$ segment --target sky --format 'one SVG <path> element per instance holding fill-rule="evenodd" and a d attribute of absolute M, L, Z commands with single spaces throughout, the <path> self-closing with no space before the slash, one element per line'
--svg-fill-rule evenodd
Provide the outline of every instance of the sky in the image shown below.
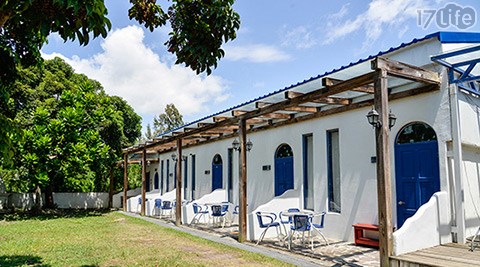
<path fill-rule="evenodd" d="M 164 112 L 165 104 L 174 103 L 184 117 L 184 122 L 190 122 L 228 108 L 332 70 L 385 50 L 438 31 L 459 31 L 480 32 L 480 0 L 449 1 L 439 0 L 354 0 L 347 1 L 297 0 L 237 0 L 233 7 L 240 16 L 242 26 L 237 33 L 237 39 L 222 46 L 227 55 L 218 62 L 218 66 L 210 76 L 203 74 L 199 75 L 182 65 L 175 65 L 175 56 L 167 52 L 164 43 L 168 38 L 169 26 L 151 32 L 128 18 L 129 0 L 104 0 L 109 12 L 108 16 L 112 23 L 112 29 L 106 38 L 97 38 L 84 47 L 80 46 L 75 42 L 64 42 L 57 34 L 52 34 L 42 50 L 43 57 L 47 59 L 58 56 L 66 60 L 76 71 L 101 82 L 108 94 L 120 96 L 128 102 L 142 118 L 142 124 L 144 132 L 147 124 L 152 125 L 154 116 Z M 458 8 L 457 16 L 443 16 L 451 5 Z M 158 0 L 161 5 L 166 0 Z"/>

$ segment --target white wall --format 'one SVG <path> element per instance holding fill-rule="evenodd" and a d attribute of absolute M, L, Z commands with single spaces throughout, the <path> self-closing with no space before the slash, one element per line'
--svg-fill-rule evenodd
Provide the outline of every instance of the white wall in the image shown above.
<path fill-rule="evenodd" d="M 463 153 L 462 174 L 464 177 L 465 223 L 466 231 L 466 237 L 473 236 L 480 226 L 480 147 L 462 146 Z"/>
<path fill-rule="evenodd" d="M 113 202 L 112 204 L 113 208 L 121 208 L 123 204 L 122 201 L 123 195 L 123 191 L 113 195 Z M 141 193 L 141 188 L 135 188 L 137 189 L 132 189 L 127 191 L 127 198 L 137 195 Z"/>
<path fill-rule="evenodd" d="M 8 199 L 8 203 L 7 207 L 10 208 L 28 210 L 34 207 L 36 196 L 35 194 L 31 193 L 11 193 Z M 45 198 L 43 194 L 42 195 L 42 202 L 40 203 L 44 203 Z"/>
<path fill-rule="evenodd" d="M 109 193 L 100 192 L 92 192 L 90 193 L 53 193 L 53 199 L 58 208 L 63 209 L 97 209 L 108 208 Z"/>
<path fill-rule="evenodd" d="M 92 192 L 90 193 L 53 193 L 53 200 L 57 207 L 61 209 L 97 209 L 108 208 L 108 193 L 102 192 Z M 9 197 L 8 206 L 9 208 L 22 209 L 30 209 L 34 206 L 35 200 L 35 194 L 31 193 L 11 193 Z M 44 196 L 42 193 L 42 203 L 44 203 Z"/>
<path fill-rule="evenodd" d="M 477 230 L 480 226 L 480 98 L 461 91 L 458 95 L 459 102 L 460 124 L 460 128 L 462 143 L 462 154 L 463 162 L 461 163 L 464 192 L 464 198 L 466 237 L 474 235 Z"/>
<path fill-rule="evenodd" d="M 393 251 L 394 255 L 398 255 L 426 248 L 437 246 L 443 244 L 452 242 L 451 238 L 450 213 L 448 208 L 448 194 L 445 192 L 437 192 L 432 196 L 428 202 L 421 206 L 415 214 L 406 220 L 402 227 L 393 233 Z"/>

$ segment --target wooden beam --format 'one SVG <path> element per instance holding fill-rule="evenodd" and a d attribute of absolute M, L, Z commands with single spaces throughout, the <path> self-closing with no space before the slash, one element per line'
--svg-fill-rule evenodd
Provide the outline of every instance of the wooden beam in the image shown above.
<path fill-rule="evenodd" d="M 257 117 L 270 113 L 283 109 L 287 107 L 295 106 L 302 103 L 309 102 L 313 100 L 326 97 L 344 92 L 349 90 L 349 89 L 369 84 L 373 81 L 374 71 L 369 73 L 365 74 L 340 83 L 329 88 L 325 88 L 313 91 L 309 93 L 304 94 L 294 98 L 289 99 L 276 103 L 264 108 L 258 109 L 242 114 L 237 114 L 241 119 L 245 119 Z"/>
<path fill-rule="evenodd" d="M 124 168 L 124 178 L 123 203 L 123 211 L 126 212 L 127 210 L 127 200 L 128 182 L 128 153 L 125 153 L 124 156 L 123 166 Z"/>
<path fill-rule="evenodd" d="M 266 130 L 273 128 L 281 127 L 287 125 L 322 117 L 340 113 L 360 108 L 372 106 L 373 104 L 373 99 L 360 101 L 347 106 L 342 106 L 321 111 L 317 113 L 296 117 L 289 120 L 281 121 L 271 125 L 266 125 L 262 127 L 257 128 L 251 131 L 256 132 Z M 389 95 L 389 101 L 417 95 L 440 90 L 439 89 L 439 85 L 429 85 L 431 84 L 405 91 L 400 92 Z"/>
<path fill-rule="evenodd" d="M 351 104 L 351 100 L 346 98 L 345 98 L 325 97 L 323 98 L 321 98 L 310 101 L 312 103 L 326 104 L 339 105 L 347 105 Z M 305 94 L 297 92 L 292 91 L 288 91 L 286 92 L 285 93 L 285 97 L 288 99 L 294 98 Z"/>
<path fill-rule="evenodd" d="M 267 113 L 257 116 L 245 118 L 248 119 L 258 117 L 262 118 L 273 119 L 289 119 L 291 118 L 290 114 L 278 113 Z M 250 112 L 238 110 L 235 110 L 231 113 L 235 116 L 242 116 L 248 114 L 255 111 L 250 111 Z M 277 111 L 279 110 L 274 110 Z"/>
<path fill-rule="evenodd" d="M 254 125 L 267 123 L 273 119 L 263 118 L 249 118 L 251 119 L 247 119 L 246 124 L 249 125 L 253 124 Z"/>
<path fill-rule="evenodd" d="M 371 68 L 374 70 L 384 69 L 383 70 L 387 71 L 387 75 L 406 79 L 424 83 L 435 84 L 439 84 L 441 81 L 439 74 L 435 72 L 431 71 L 415 66 L 404 63 L 381 57 L 378 57 L 371 61 Z"/>
<path fill-rule="evenodd" d="M 341 82 L 343 82 L 343 80 L 336 79 L 327 77 L 326 77 L 322 79 L 322 85 L 326 87 L 330 87 L 337 84 Z M 356 88 L 352 88 L 351 91 L 361 92 L 366 93 L 373 94 L 374 92 L 374 87 L 371 85 L 365 85 Z"/>
<path fill-rule="evenodd" d="M 214 116 L 213 119 L 214 122 L 217 122 L 225 120 L 231 117 L 219 116 Z"/>
<path fill-rule="evenodd" d="M 238 241 L 242 243 L 246 241 L 247 229 L 247 175 L 246 150 L 246 125 L 245 120 L 239 120 L 239 132 L 240 146 L 239 169 L 239 223 L 239 237 Z"/>
<path fill-rule="evenodd" d="M 293 106 L 291 107 L 287 107 L 284 109 L 282 110 L 289 111 L 298 112 L 311 113 L 315 113 L 319 111 L 320 109 L 316 107 L 297 106 Z M 259 108 L 261 108 L 269 106 L 273 104 L 273 103 L 264 102 L 262 101 L 257 101 L 256 103 L 256 107 Z"/>
<path fill-rule="evenodd" d="M 177 139 L 177 167 L 176 171 L 177 175 L 176 184 L 176 208 L 175 215 L 176 219 L 175 222 L 176 226 L 180 226 L 182 224 L 181 220 L 182 202 L 182 153 L 182 139 Z"/>
<path fill-rule="evenodd" d="M 375 89 L 374 100 L 374 108 L 379 113 L 381 125 L 375 128 L 376 139 L 377 175 L 377 188 L 378 210 L 379 225 L 380 261 L 380 266 L 389 266 L 389 257 L 393 255 L 393 234 L 392 211 L 391 174 L 390 164 L 389 127 L 389 114 L 387 70 L 380 69 L 376 71 L 376 76 L 374 84 Z"/>
<path fill-rule="evenodd" d="M 143 149 L 142 158 L 142 177 L 141 196 L 142 201 L 141 204 L 141 216 L 145 216 L 146 200 L 146 157 L 147 153 L 145 148 Z"/>

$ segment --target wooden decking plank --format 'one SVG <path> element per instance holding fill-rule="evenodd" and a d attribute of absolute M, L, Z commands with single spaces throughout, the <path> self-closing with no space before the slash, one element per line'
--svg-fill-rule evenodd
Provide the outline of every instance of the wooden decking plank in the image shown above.
<path fill-rule="evenodd" d="M 453 262 L 441 259 L 437 259 L 430 257 L 426 257 L 418 255 L 405 254 L 400 256 L 394 257 L 394 259 L 407 262 L 420 264 L 429 266 L 440 267 L 459 267 L 472 266 L 463 263 Z"/>
<path fill-rule="evenodd" d="M 475 259 L 480 262 L 480 253 L 476 252 L 471 252 L 467 247 L 463 246 L 442 246 L 421 250 L 422 252 L 426 252 L 434 254 L 443 255 L 454 255 L 462 258 L 467 257 L 471 259 Z"/>
<path fill-rule="evenodd" d="M 429 257 L 433 259 L 440 259 L 449 261 L 454 262 L 469 264 L 473 266 L 478 266 L 480 263 L 479 261 L 475 260 L 458 257 L 458 255 L 454 255 L 450 256 L 450 255 L 431 254 L 427 252 L 416 252 L 414 253 L 415 257 L 416 255 L 420 256 Z"/>
<path fill-rule="evenodd" d="M 431 248 L 429 248 L 397 256 L 391 258 L 401 261 L 426 265 L 431 266 L 450 266 L 454 267 L 467 266 L 480 266 L 480 251 L 475 251 L 473 252 L 469 251 L 469 247 L 464 244 L 455 244 L 451 243 Z"/>

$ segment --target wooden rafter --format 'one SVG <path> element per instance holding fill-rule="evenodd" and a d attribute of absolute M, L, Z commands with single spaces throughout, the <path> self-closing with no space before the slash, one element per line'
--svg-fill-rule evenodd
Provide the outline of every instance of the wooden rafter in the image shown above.
<path fill-rule="evenodd" d="M 314 113 L 319 111 L 320 109 L 316 107 L 297 106 L 291 106 L 293 107 L 288 107 L 282 110 L 288 111 L 299 112 L 310 113 Z M 256 107 L 259 108 L 267 107 L 268 106 L 273 104 L 274 103 L 270 103 L 261 101 L 257 101 L 256 103 Z"/>
<path fill-rule="evenodd" d="M 386 71 L 388 75 L 424 83 L 433 84 L 438 84 L 441 82 L 439 74 L 435 72 L 431 71 L 415 66 L 385 58 L 381 57 L 377 57 L 377 58 L 371 61 L 371 69 L 376 70 L 381 69 Z"/>
<path fill-rule="evenodd" d="M 323 104 L 342 105 L 348 105 L 352 102 L 350 101 L 352 100 L 344 98 L 324 97 L 325 98 L 316 99 L 308 102 L 315 103 Z M 285 97 L 288 99 L 290 99 L 298 97 L 305 94 L 302 93 L 293 91 L 288 91 L 286 92 L 285 93 Z"/>
<path fill-rule="evenodd" d="M 365 85 L 356 88 L 352 88 L 351 91 L 361 92 L 366 93 L 372 94 L 374 93 L 374 89 L 373 85 Z M 326 77 L 322 79 L 322 85 L 326 87 L 330 87 L 343 81 L 344 80 L 341 80 L 333 78 Z"/>
<path fill-rule="evenodd" d="M 273 113 L 268 113 L 262 114 L 258 116 L 254 116 L 246 118 L 247 119 L 258 117 L 258 118 L 277 119 L 289 119 L 291 118 L 290 114 L 280 113 L 275 113 L 271 112 Z M 249 111 L 233 110 L 232 113 L 235 116 L 241 116 L 247 114 L 249 114 L 253 111 L 247 112 Z M 276 111 L 278 111 L 277 109 Z"/>

